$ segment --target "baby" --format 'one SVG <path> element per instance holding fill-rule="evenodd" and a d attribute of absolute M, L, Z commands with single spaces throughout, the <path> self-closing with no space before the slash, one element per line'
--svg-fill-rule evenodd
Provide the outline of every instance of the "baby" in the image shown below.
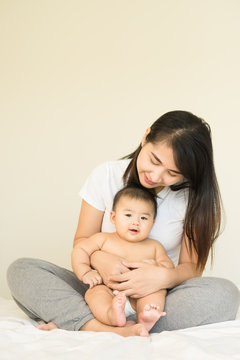
<path fill-rule="evenodd" d="M 85 295 L 85 299 L 96 319 L 103 323 L 113 326 L 125 326 L 126 322 L 125 306 L 128 304 L 133 310 L 137 312 L 137 322 L 143 324 L 148 332 L 161 317 L 167 314 L 162 311 L 164 310 L 166 290 L 161 290 L 138 299 L 132 298 L 127 299 L 124 292 L 113 291 L 105 285 L 100 285 L 102 282 L 101 274 L 91 268 L 90 257 L 93 252 L 100 250 L 116 255 L 129 261 L 144 261 L 170 268 L 174 267 L 173 263 L 167 255 L 165 250 L 159 242 L 148 238 L 148 236 L 154 223 L 157 211 L 157 205 L 156 200 L 153 194 L 143 188 L 128 186 L 119 191 L 115 196 L 112 209 L 110 213 L 110 220 L 115 226 L 117 232 L 111 233 L 99 233 L 95 234 L 89 238 L 81 241 L 75 247 L 72 253 L 72 266 L 75 273 L 79 279 L 90 286 Z"/>

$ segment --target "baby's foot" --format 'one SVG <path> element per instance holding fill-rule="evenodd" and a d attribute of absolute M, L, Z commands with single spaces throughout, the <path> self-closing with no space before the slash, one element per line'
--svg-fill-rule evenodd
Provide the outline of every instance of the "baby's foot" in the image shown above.
<path fill-rule="evenodd" d="M 161 316 L 165 316 L 166 314 L 165 312 L 161 312 L 160 309 L 160 307 L 154 304 L 146 304 L 144 307 L 143 311 L 138 315 L 138 323 L 139 323 L 143 324 L 148 331 L 150 330 L 159 319 Z"/>
<path fill-rule="evenodd" d="M 38 329 L 48 331 L 55 329 L 57 329 L 58 328 L 56 324 L 52 322 L 48 322 L 50 323 L 41 324 L 37 326 Z"/>
<path fill-rule="evenodd" d="M 125 310 L 126 298 L 125 294 L 120 292 L 118 292 L 116 296 L 113 298 L 111 307 L 108 312 L 109 320 L 110 320 L 110 324 L 116 326 L 121 326 L 119 327 L 125 326 L 126 322 Z"/>

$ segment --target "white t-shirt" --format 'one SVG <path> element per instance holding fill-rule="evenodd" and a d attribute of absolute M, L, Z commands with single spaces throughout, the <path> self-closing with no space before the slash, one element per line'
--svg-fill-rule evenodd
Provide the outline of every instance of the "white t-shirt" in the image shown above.
<path fill-rule="evenodd" d="M 169 257 L 170 257 L 176 266 L 178 262 L 179 254 L 183 233 L 183 227 L 187 204 L 187 194 L 186 190 L 172 191 L 169 187 L 165 187 L 162 191 L 159 192 L 157 200 L 158 208 L 156 220 L 149 236 L 151 238 L 159 241 L 164 247 Z M 110 212 L 112 208 L 113 199 L 117 191 L 119 191 L 123 186 L 123 182 L 122 177 L 130 161 L 129 159 L 125 160 L 122 160 L 107 162 L 96 167 L 87 179 L 79 194 L 87 203 L 99 210 L 104 212 L 104 214 L 101 231 L 106 232 L 115 232 L 115 227 L 110 221 Z"/>

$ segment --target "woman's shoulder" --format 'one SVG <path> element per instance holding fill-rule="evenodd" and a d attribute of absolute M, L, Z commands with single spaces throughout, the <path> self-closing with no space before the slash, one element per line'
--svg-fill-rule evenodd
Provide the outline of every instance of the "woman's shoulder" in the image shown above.
<path fill-rule="evenodd" d="M 128 164 L 128 160 L 118 160 L 116 161 L 110 161 L 102 163 L 93 169 L 89 176 L 88 176 L 79 193 L 80 196 L 87 202 L 94 207 L 102 211 L 104 211 L 108 203 L 111 208 L 112 204 L 112 199 L 114 195 L 123 185 L 122 177 L 126 168 Z"/>
<path fill-rule="evenodd" d="M 123 186 L 122 180 L 123 176 L 124 173 L 128 165 L 129 161 L 130 160 L 123 160 L 109 161 L 102 163 L 94 168 L 88 177 L 86 181 L 86 184 L 88 184 L 92 187 L 96 187 L 102 191 L 107 188 L 110 187 L 110 188 L 115 187 L 119 188 Z"/>
<path fill-rule="evenodd" d="M 98 174 L 99 173 L 104 173 L 106 177 L 107 174 L 111 175 L 111 176 L 115 174 L 118 175 L 122 175 L 126 169 L 130 161 L 129 159 L 122 159 L 120 160 L 110 161 L 104 162 L 95 167 L 92 173 Z"/>
<path fill-rule="evenodd" d="M 125 170 L 128 165 L 130 161 L 130 159 L 120 159 L 118 160 L 108 161 L 102 164 L 102 165 L 114 170 L 116 169 Z"/>

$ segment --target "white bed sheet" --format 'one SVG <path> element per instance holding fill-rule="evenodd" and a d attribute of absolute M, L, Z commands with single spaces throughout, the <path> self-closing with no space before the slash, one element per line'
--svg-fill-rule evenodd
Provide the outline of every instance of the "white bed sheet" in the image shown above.
<path fill-rule="evenodd" d="M 0 360 L 94 360 L 121 360 L 125 359 L 150 360 L 160 359 L 167 360 L 203 360 L 240 359 L 240 311 L 238 312 L 237 319 L 233 321 L 225 322 L 180 330 L 151 335 L 147 338 L 137 337 L 132 337 L 124 338 L 118 335 L 111 333 L 79 332 L 69 331 L 58 329 L 47 332 L 36 329 L 36 323 L 28 318 L 17 306 L 13 300 L 7 300 L 0 297 Z"/>

